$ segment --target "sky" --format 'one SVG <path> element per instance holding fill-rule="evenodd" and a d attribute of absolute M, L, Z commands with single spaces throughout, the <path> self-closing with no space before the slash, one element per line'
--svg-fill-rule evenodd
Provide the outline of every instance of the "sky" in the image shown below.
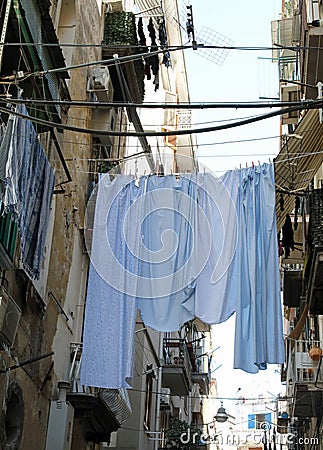
<path fill-rule="evenodd" d="M 278 96 L 278 66 L 270 61 L 272 51 L 248 51 L 230 50 L 224 62 L 221 66 L 207 60 L 196 51 L 187 50 L 185 54 L 188 76 L 191 102 L 244 102 L 259 101 L 260 97 L 271 98 Z M 234 46 L 245 47 L 271 47 L 271 21 L 280 18 L 281 2 L 277 0 L 247 0 L 243 2 L 236 0 L 220 2 L 213 0 L 191 0 L 197 44 L 199 41 L 199 31 L 206 27 L 232 40 Z M 198 159 L 201 164 L 218 174 L 240 167 L 272 161 L 279 151 L 279 117 L 263 120 L 253 124 L 222 131 L 201 134 L 197 136 L 199 148 L 197 154 L 206 156 Z M 213 354 L 214 368 L 221 366 L 212 374 L 217 380 L 219 397 L 230 398 L 235 396 L 239 387 L 243 396 L 252 397 L 262 394 L 267 398 L 285 391 L 280 382 L 279 366 L 274 365 L 256 375 L 252 375 L 233 368 L 234 317 L 223 324 L 213 326 L 213 345 L 219 348 Z M 257 115 L 270 110 L 196 110 L 193 114 L 192 123 L 211 122 Z M 235 402 L 224 401 L 229 413 Z M 249 142 L 231 142 L 245 140 Z"/>
<path fill-rule="evenodd" d="M 259 51 L 229 50 L 223 65 L 218 65 L 205 59 L 198 51 L 189 50 L 185 53 L 189 83 L 191 102 L 238 102 L 259 101 L 260 97 L 269 98 L 278 97 L 278 71 L 277 64 L 271 62 L 272 51 Z M 271 47 L 271 21 L 280 18 L 281 4 L 279 0 L 248 0 L 244 2 L 235 0 L 220 2 L 213 0 L 192 0 L 193 17 L 197 43 L 199 43 L 199 35 L 203 36 L 203 26 L 211 30 L 216 34 L 210 38 L 216 46 L 220 44 L 215 40 L 218 33 L 233 41 L 233 46 L 246 47 Z M 279 152 L 279 138 L 272 138 L 279 135 L 279 117 L 236 128 L 198 135 L 198 153 L 200 162 L 218 173 L 237 167 L 266 162 L 273 158 Z M 270 110 L 226 109 L 224 110 L 198 110 L 193 113 L 193 123 L 210 122 L 259 115 Z M 254 140 L 247 142 L 220 144 L 220 142 Z M 211 143 L 215 145 L 203 145 Z"/>

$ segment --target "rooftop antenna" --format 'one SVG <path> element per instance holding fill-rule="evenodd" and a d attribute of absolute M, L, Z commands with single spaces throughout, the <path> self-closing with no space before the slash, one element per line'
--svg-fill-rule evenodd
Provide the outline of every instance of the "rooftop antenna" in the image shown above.
<path fill-rule="evenodd" d="M 175 8 L 171 6 L 165 9 L 165 14 L 170 24 L 177 27 L 180 26 L 183 32 L 187 33 L 188 38 L 192 43 L 193 50 L 196 50 L 199 55 L 213 63 L 217 64 L 218 66 L 222 66 L 227 56 L 229 51 L 226 47 L 231 47 L 235 43 L 231 39 L 216 31 L 207 27 L 202 27 L 200 31 L 196 31 L 193 19 L 193 12 L 192 5 L 185 5 L 183 2 L 182 7 L 182 11 L 179 11 L 179 20 L 176 19 Z M 218 48 L 206 48 L 209 46 L 214 46 Z"/>

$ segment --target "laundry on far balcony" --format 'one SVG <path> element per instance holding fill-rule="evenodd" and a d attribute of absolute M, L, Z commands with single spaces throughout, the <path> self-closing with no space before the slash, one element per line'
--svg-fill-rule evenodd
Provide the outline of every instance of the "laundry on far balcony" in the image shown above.
<path fill-rule="evenodd" d="M 21 257 L 24 268 L 30 277 L 34 279 L 39 278 L 43 256 L 51 203 L 55 182 L 55 175 L 35 131 L 32 122 L 21 116 L 28 116 L 28 112 L 24 104 L 19 104 L 10 115 L 2 138 L 0 150 L 0 164 L 1 198 L 5 213 L 11 213 L 11 216 L 18 224 L 21 247 Z"/>

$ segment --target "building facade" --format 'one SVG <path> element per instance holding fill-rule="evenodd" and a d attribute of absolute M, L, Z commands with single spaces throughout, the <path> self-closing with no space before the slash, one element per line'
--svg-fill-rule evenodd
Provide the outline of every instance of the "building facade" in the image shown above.
<path fill-rule="evenodd" d="M 0 76 L 1 150 L 6 159 L 1 161 L 1 177 L 5 187 L 10 179 L 20 200 L 15 202 L 2 197 L 0 224 L 1 303 L 0 308 L 1 374 L 1 445 L 3 449 L 75 450 L 114 447 L 120 449 L 158 449 L 169 445 L 172 419 L 198 426 L 203 424 L 202 397 L 208 393 L 210 379 L 209 328 L 199 321 L 190 323 L 176 333 L 164 334 L 146 327 L 139 315 L 136 326 L 133 389 L 103 389 L 81 385 L 79 377 L 82 354 L 82 336 L 89 264 L 89 246 L 91 239 L 86 221 L 93 216 L 94 200 L 91 196 L 100 172 L 127 173 L 133 170 L 156 172 L 191 172 L 196 170 L 192 137 L 185 136 L 153 139 L 127 138 L 126 130 L 144 131 L 152 122 L 156 130 L 176 130 L 190 123 L 189 114 L 174 109 L 155 111 L 149 122 L 138 108 L 132 109 L 121 104 L 133 102 L 140 104 L 145 100 L 174 103 L 189 101 L 184 52 L 161 53 L 148 69 L 143 58 L 132 58 L 138 51 L 140 40 L 138 25 L 140 17 L 147 37 L 154 27 L 157 37 L 146 42 L 149 49 L 181 44 L 180 28 L 173 23 L 178 15 L 177 1 L 168 0 L 161 9 L 160 2 L 136 1 L 14 0 L 5 0 L 0 7 Z M 46 181 L 39 192 L 35 190 L 45 175 L 31 158 L 34 149 L 26 138 L 26 126 L 53 183 L 52 191 Z M 115 57 L 128 59 L 126 64 L 113 63 Z M 132 155 L 137 152 L 145 152 L 137 161 Z M 30 205 L 33 199 L 38 199 L 34 210 Z"/>
<path fill-rule="evenodd" d="M 280 400 L 278 411 L 278 428 L 283 434 L 290 433 L 295 437 L 288 443 L 288 448 L 299 449 L 322 448 L 322 346 L 322 238 L 322 214 L 320 204 L 322 192 L 322 110 L 319 105 L 313 109 L 287 109 L 281 117 L 282 142 L 280 152 L 275 160 L 276 189 L 278 231 L 280 235 L 280 249 L 282 276 L 282 293 L 284 306 L 286 361 L 282 369 L 282 381 L 286 386 L 286 398 Z M 282 18 L 272 23 L 273 43 L 283 47 L 274 51 L 273 57 L 278 63 L 280 83 L 280 99 L 287 102 L 300 101 L 317 101 L 321 98 L 322 56 L 319 50 L 323 32 L 322 23 L 322 5 L 316 1 L 285 2 Z"/>

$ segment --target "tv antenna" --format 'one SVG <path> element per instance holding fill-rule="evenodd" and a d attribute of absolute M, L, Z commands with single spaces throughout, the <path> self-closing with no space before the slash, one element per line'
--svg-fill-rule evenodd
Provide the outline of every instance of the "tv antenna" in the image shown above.
<path fill-rule="evenodd" d="M 174 7 L 170 6 L 164 11 L 169 24 L 178 27 L 179 25 L 182 31 L 183 41 L 185 38 L 183 33 L 186 33 L 189 40 L 192 44 L 193 49 L 202 57 L 219 66 L 222 66 L 227 56 L 229 51 L 226 47 L 231 47 L 234 42 L 226 36 L 212 29 L 205 26 L 198 31 L 194 24 L 192 6 L 183 4 L 180 12 L 179 10 L 179 20 L 175 19 L 177 15 Z M 218 47 L 216 48 L 207 48 L 210 46 Z"/>

